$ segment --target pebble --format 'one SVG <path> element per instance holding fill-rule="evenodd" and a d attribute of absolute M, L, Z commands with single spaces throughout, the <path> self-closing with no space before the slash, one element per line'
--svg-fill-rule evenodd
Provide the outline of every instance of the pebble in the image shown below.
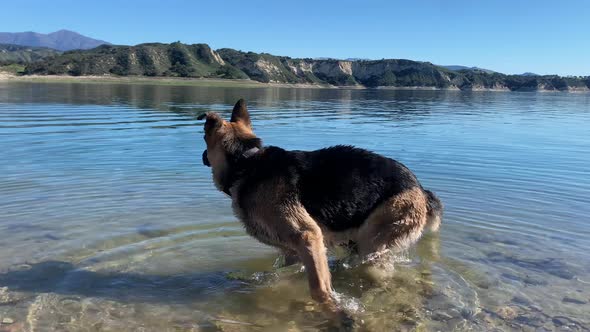
<path fill-rule="evenodd" d="M 526 275 L 524 279 L 525 284 L 534 286 L 541 285 L 547 285 L 548 283 L 548 282 L 539 278 L 534 277 L 529 275 Z"/>
<path fill-rule="evenodd" d="M 552 318 L 552 322 L 553 322 L 555 326 L 560 327 L 567 327 L 571 328 L 579 326 L 579 324 L 569 318 L 562 316 L 557 316 Z"/>
<path fill-rule="evenodd" d="M 518 295 L 512 298 L 511 302 L 524 305 L 530 305 L 531 303 L 528 299 L 522 296 L 518 296 Z"/>
<path fill-rule="evenodd" d="M 437 321 L 446 321 L 453 318 L 454 317 L 444 312 L 438 312 L 433 315 L 432 314 L 432 319 L 436 320 Z"/>
<path fill-rule="evenodd" d="M 566 303 L 581 304 L 585 304 L 589 302 L 583 300 L 567 296 L 562 299 L 562 302 Z"/>
<path fill-rule="evenodd" d="M 517 317 L 517 313 L 513 308 L 509 307 L 501 307 L 496 313 L 498 316 L 505 320 L 512 320 Z"/>
<path fill-rule="evenodd" d="M 430 276 L 432 275 L 432 271 L 428 270 L 424 270 L 420 271 L 420 274 L 423 276 Z"/>
<path fill-rule="evenodd" d="M 546 321 L 546 317 L 538 313 L 534 313 L 531 312 L 520 315 L 514 320 L 517 322 L 525 325 L 534 327 L 538 329 L 544 325 Z"/>
<path fill-rule="evenodd" d="M 13 324 L 14 322 L 15 321 L 11 318 L 6 317 L 2 319 L 2 324 Z"/>
<path fill-rule="evenodd" d="M 556 325 L 554 326 L 560 327 L 568 324 L 569 322 L 561 317 L 556 317 L 552 319 L 552 322 Z"/>

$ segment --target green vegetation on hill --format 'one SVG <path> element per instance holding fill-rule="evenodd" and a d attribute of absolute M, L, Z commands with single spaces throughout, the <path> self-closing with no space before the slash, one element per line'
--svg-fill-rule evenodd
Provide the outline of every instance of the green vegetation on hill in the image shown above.
<path fill-rule="evenodd" d="M 65 52 L 60 56 L 43 62 L 31 64 L 26 69 L 26 74 L 56 75 L 63 74 L 75 76 L 86 75 L 153 76 L 176 77 L 193 77 L 248 78 L 247 76 L 234 68 L 227 66 L 219 56 L 205 44 L 187 45 L 177 42 L 170 44 L 151 43 L 132 46 L 121 46 L 103 45 L 91 50 L 78 50 Z"/>
<path fill-rule="evenodd" d="M 25 66 L 21 64 L 12 63 L 14 64 L 4 65 L 0 65 L 0 72 L 6 73 L 14 75 L 21 75 L 25 73 Z"/>
<path fill-rule="evenodd" d="M 18 64 L 22 64 L 29 63 L 42 60 L 60 54 L 60 52 L 52 49 L 40 47 L 34 47 L 22 46 L 7 44 L 0 44 L 0 65 Z"/>
<path fill-rule="evenodd" d="M 123 46 L 103 45 L 93 49 L 71 51 L 36 62 L 28 64 L 25 70 L 26 74 L 54 75 L 103 75 L 181 77 L 240 79 L 247 79 L 267 83 L 287 83 L 326 84 L 340 86 L 392 87 L 393 88 L 438 88 L 470 90 L 489 89 L 497 89 L 519 91 L 542 90 L 588 90 L 590 86 L 590 77 L 535 76 L 507 75 L 470 68 L 458 70 L 452 70 L 426 62 L 421 62 L 399 59 L 364 60 L 306 59 L 296 59 L 264 53 L 244 52 L 226 48 L 215 51 L 205 44 L 188 45 L 177 42 L 170 44 L 152 43 L 133 46 Z"/>

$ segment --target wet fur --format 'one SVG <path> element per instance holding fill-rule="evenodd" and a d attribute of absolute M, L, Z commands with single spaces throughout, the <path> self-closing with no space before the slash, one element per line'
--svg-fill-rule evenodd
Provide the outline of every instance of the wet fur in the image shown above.
<path fill-rule="evenodd" d="M 368 151 L 348 146 L 337 146 L 310 152 L 302 151 L 288 151 L 275 146 L 263 147 L 261 141 L 253 133 L 249 115 L 244 101 L 240 100 L 235 105 L 230 122 L 224 120 L 214 113 L 208 113 L 200 118 L 205 118 L 205 137 L 207 148 L 203 155 L 204 163 L 211 165 L 215 184 L 218 188 L 231 196 L 233 209 L 249 234 L 264 243 L 279 248 L 291 258 L 298 257 L 306 267 L 312 297 L 334 312 L 338 311 L 331 296 L 331 281 L 327 262 L 326 247 L 353 243 L 361 255 L 368 255 L 390 249 L 402 249 L 415 242 L 426 228 L 437 230 L 440 224 L 442 213 L 442 203 L 431 191 L 423 189 L 416 177 L 408 168 L 396 161 Z M 243 157 L 244 152 L 252 148 L 260 148 L 259 152 L 250 157 Z"/>

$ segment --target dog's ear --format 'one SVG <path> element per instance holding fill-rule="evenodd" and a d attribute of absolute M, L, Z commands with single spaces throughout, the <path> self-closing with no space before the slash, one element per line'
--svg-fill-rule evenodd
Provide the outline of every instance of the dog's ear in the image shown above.
<path fill-rule="evenodd" d="M 246 103 L 244 99 L 239 99 L 241 100 L 238 100 L 233 109 L 233 110 L 230 122 L 239 122 L 249 127 L 251 127 L 251 123 L 249 113 L 247 109 Z"/>
<path fill-rule="evenodd" d="M 201 120 L 206 119 L 205 125 L 205 129 L 206 133 L 209 129 L 217 128 L 222 125 L 223 121 L 223 119 L 217 113 L 213 112 L 205 112 L 207 113 L 200 114 L 197 118 L 197 120 Z"/>

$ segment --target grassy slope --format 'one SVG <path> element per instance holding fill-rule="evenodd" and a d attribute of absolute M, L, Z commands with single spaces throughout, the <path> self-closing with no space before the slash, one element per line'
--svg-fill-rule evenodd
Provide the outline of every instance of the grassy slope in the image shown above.
<path fill-rule="evenodd" d="M 20 75 L 24 74 L 25 70 L 25 66 L 21 64 L 18 64 L 14 63 L 16 64 L 12 64 L 1 66 L 0 67 L 0 72 L 7 73 L 13 75 Z"/>
<path fill-rule="evenodd" d="M 0 44 L 0 64 L 22 64 L 29 63 L 37 61 L 51 57 L 60 54 L 60 52 L 48 48 L 32 47 L 14 45 L 6 44 Z"/>

